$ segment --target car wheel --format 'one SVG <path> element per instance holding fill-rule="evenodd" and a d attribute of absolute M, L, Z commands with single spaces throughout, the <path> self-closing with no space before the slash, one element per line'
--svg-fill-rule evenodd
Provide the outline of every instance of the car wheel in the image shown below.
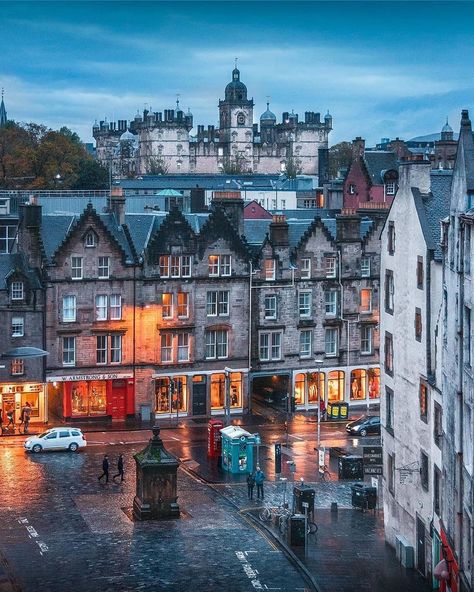
<path fill-rule="evenodd" d="M 69 445 L 69 449 L 71 452 L 75 452 L 77 451 L 79 447 L 77 443 L 74 442 Z"/>
<path fill-rule="evenodd" d="M 367 435 L 367 431 L 365 428 L 361 430 L 360 433 L 361 436 L 364 437 Z"/>
<path fill-rule="evenodd" d="M 42 451 L 42 446 L 38 444 L 36 444 L 32 447 L 32 451 L 36 453 L 38 453 Z"/>

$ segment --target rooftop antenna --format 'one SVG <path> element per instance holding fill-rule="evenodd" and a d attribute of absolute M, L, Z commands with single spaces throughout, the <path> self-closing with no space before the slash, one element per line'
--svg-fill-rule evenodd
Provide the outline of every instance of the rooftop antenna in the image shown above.
<path fill-rule="evenodd" d="M 235 69 L 237 69 L 237 65 L 238 59 L 239 58 L 235 57 Z"/>
<path fill-rule="evenodd" d="M 179 109 L 179 103 L 180 95 L 178 92 L 176 95 L 176 107 L 178 111 Z"/>
<path fill-rule="evenodd" d="M 271 98 L 271 96 L 269 95 L 266 96 L 267 102 L 267 110 L 269 109 L 269 105 Z"/>

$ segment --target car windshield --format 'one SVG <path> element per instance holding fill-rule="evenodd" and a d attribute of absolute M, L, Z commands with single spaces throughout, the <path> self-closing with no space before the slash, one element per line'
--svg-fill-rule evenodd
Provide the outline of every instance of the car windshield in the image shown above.
<path fill-rule="evenodd" d="M 51 430 L 49 430 L 43 433 L 38 436 L 40 438 L 44 438 L 51 433 Z"/>

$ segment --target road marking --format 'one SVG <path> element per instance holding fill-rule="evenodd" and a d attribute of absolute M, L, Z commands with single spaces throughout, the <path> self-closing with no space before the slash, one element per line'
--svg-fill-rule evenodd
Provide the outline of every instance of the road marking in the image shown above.
<path fill-rule="evenodd" d="M 304 440 L 305 438 L 298 436 L 294 434 L 289 434 L 289 438 L 290 437 L 300 440 Z"/>
<path fill-rule="evenodd" d="M 38 545 L 40 554 L 42 555 L 49 550 L 49 547 L 41 540 L 39 538 L 40 536 L 38 532 L 29 522 L 28 517 L 18 517 L 18 523 L 23 526 L 24 526 L 28 533 L 28 537 L 31 539 L 39 539 L 34 542 Z"/>
<path fill-rule="evenodd" d="M 257 569 L 253 568 L 246 556 L 246 553 L 241 551 L 235 551 L 236 556 L 240 560 L 242 568 L 245 573 L 249 579 L 254 589 L 263 591 L 264 587 L 260 581 L 259 577 L 259 573 Z"/>

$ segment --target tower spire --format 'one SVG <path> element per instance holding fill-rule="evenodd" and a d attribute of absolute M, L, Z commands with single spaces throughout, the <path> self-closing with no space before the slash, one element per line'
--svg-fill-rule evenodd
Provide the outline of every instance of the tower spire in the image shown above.
<path fill-rule="evenodd" d="M 4 88 L 2 88 L 1 91 L 0 113 L 0 128 L 4 127 L 6 125 L 7 121 L 7 114 L 4 102 Z"/>

